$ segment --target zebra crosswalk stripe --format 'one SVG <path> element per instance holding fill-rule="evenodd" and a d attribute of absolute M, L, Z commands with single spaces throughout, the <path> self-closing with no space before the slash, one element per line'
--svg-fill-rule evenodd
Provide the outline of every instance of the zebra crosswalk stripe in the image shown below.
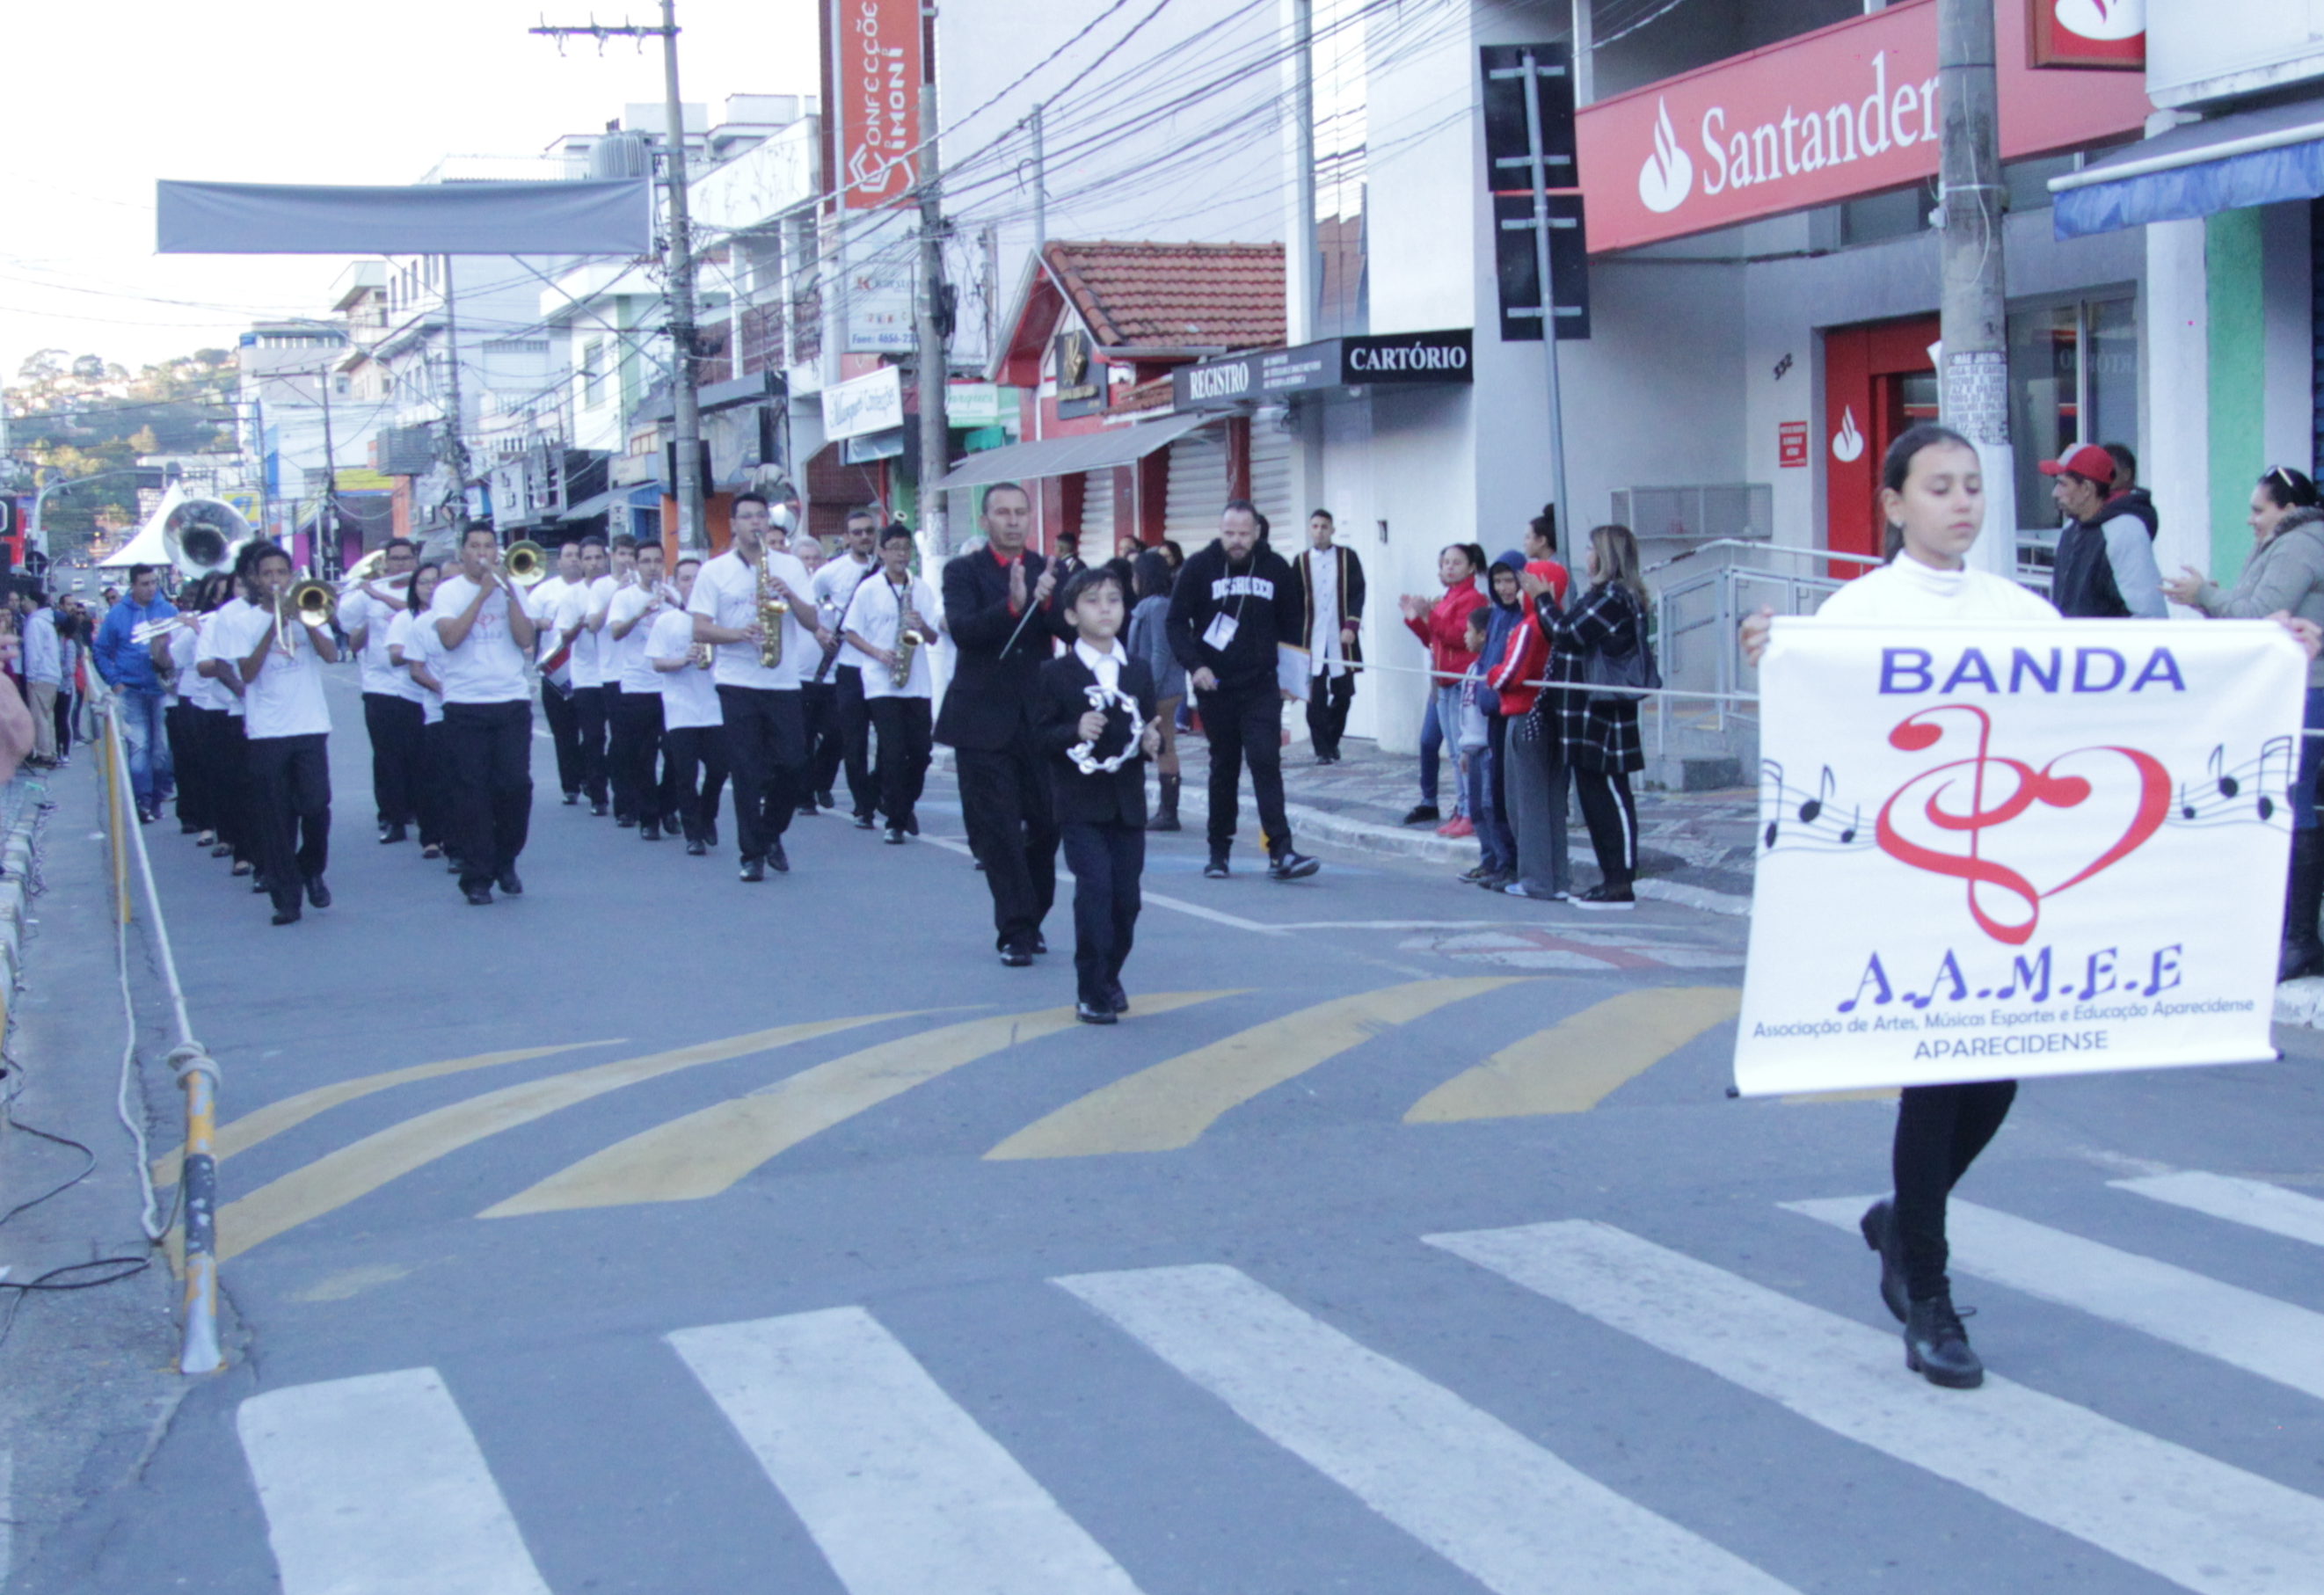
<path fill-rule="evenodd" d="M 2312 1245 L 2324 1247 L 2324 1201 L 2259 1181 L 2193 1171 L 2108 1182 L 2115 1188 Z"/>
<path fill-rule="evenodd" d="M 1904 1373 L 1896 1336 L 1822 1311 L 1599 1222 L 1572 1221 L 1426 1238 L 1432 1243 L 1780 1405 L 1828 1430 L 1939 1476 L 2203 1595 L 2312 1595 L 2324 1557 L 2324 1501 L 2117 1423 L 2084 1408 L 1991 1375 L 1978 1392 L 1942 1391 Z"/>
<path fill-rule="evenodd" d="M 472 1433 L 435 1369 L 423 1368 L 294 1387 L 250 1397 L 236 1411 L 237 1433 L 262 1504 L 285 1595 L 549 1595 Z"/>
<path fill-rule="evenodd" d="M 1128 1574 L 984 1429 L 948 1397 L 905 1347 L 862 1309 L 847 1307 L 678 1332 L 667 1337 L 794 1508 L 851 1595 L 927 1595 L 954 1591 L 988 1595 L 1138 1595 Z"/>
<path fill-rule="evenodd" d="M 1491 1590 L 1508 1595 L 1554 1589 L 1698 1595 L 1778 1595 L 1791 1587 L 1581 1473 L 1557 1456 L 1414 1370 L 1374 1352 L 1231 1268 L 1205 1265 L 1069 1277 L 1055 1280 L 1259 1430 Z"/>
<path fill-rule="evenodd" d="M 1949 1203 L 1947 1228 L 1953 1268 L 2043 1299 L 2108 1319 L 2314 1397 L 2324 1397 L 2324 1314 L 2165 1263 L 1956 1199 Z M 1851 1232 L 1869 1197 L 1794 1202 L 1781 1205 Z"/>

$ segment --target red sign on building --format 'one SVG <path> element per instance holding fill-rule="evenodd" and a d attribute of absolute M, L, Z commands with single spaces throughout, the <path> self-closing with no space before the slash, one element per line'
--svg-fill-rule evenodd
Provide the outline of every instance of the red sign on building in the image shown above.
<path fill-rule="evenodd" d="M 2031 62 L 2036 68 L 2105 68 L 2143 70 L 2145 63 L 2146 0 L 2033 0 L 2028 8 Z"/>
<path fill-rule="evenodd" d="M 917 179 L 917 149 L 923 136 L 920 110 L 924 76 L 921 0 L 833 0 L 838 74 L 834 98 L 838 122 L 836 158 L 847 209 L 874 209 L 899 203 L 908 196 Z"/>
<path fill-rule="evenodd" d="M 1809 466 L 1811 446 L 1809 423 L 1804 420 L 1788 420 L 1779 424 L 1778 466 L 1783 468 L 1800 468 Z"/>

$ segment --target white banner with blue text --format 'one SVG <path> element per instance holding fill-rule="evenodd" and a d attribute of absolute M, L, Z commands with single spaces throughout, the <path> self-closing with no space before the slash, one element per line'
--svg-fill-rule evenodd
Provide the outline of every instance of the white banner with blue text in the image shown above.
<path fill-rule="evenodd" d="M 2272 622 L 2078 621 L 2015 627 L 1873 626 L 1778 618 L 1760 670 L 1762 758 L 1753 921 L 1735 1062 L 1743 1094 L 1792 1093 L 2262 1060 L 2275 1056 L 2269 1038 L 2308 662 L 2297 642 Z"/>

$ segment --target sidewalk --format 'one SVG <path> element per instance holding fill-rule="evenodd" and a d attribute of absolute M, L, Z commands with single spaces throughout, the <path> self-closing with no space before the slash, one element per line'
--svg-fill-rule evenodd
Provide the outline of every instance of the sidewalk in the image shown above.
<path fill-rule="evenodd" d="M 1285 748 L 1286 808 L 1298 840 L 1433 862 L 1457 873 L 1479 862 L 1475 841 L 1438 836 L 1433 825 L 1404 826 L 1400 819 L 1418 800 L 1417 757 L 1381 753 L 1375 743 L 1351 738 L 1343 743 L 1342 762 L 1319 768 L 1304 741 Z M 1748 788 L 1690 793 L 1637 791 L 1640 834 L 1638 894 L 1729 915 L 1749 913 L 1757 818 L 1757 794 Z M 1198 735 L 1179 738 L 1184 779 L 1181 816 L 1191 830 L 1207 815 L 1208 743 Z M 1580 882 L 1595 880 L 1597 864 L 1577 807 L 1570 817 L 1569 843 Z M 1444 772 L 1443 806 L 1449 816 L 1454 779 L 1449 761 Z M 1245 779 L 1241 804 L 1245 824 L 1254 823 Z"/>

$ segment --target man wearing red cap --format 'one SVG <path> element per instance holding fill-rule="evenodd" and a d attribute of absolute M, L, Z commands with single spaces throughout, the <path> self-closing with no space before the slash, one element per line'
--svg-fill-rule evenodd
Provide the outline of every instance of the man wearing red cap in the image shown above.
<path fill-rule="evenodd" d="M 2163 618 L 2168 614 L 2148 530 L 2123 502 L 2107 503 L 2116 474 L 2113 457 L 2101 447 L 2081 443 L 2057 460 L 2042 462 L 2040 471 L 2054 479 L 2052 498 L 2068 521 L 2058 541 L 2050 598 L 2061 615 L 2070 618 Z"/>

